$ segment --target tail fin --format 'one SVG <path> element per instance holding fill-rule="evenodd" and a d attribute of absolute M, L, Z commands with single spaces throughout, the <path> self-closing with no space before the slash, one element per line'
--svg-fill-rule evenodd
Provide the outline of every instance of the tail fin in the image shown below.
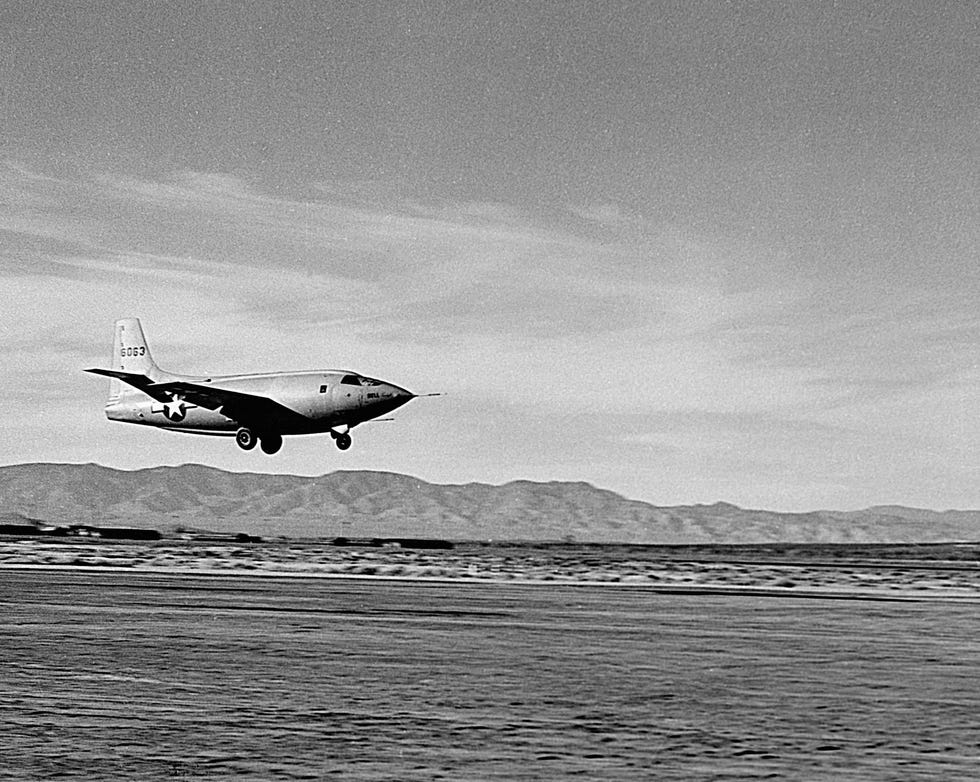
<path fill-rule="evenodd" d="M 127 318 L 116 321 L 112 365 L 112 369 L 145 376 L 154 381 L 160 380 L 164 374 L 152 359 L 139 318 Z M 119 399 L 123 392 L 123 385 L 118 379 L 112 378 L 110 386 L 109 402 Z"/>

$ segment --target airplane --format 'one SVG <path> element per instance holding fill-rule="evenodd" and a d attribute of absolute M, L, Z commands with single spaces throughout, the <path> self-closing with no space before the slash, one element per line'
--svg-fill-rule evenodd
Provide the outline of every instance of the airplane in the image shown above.
<path fill-rule="evenodd" d="M 126 318 L 116 321 L 112 369 L 89 368 L 84 371 L 111 378 L 105 413 L 109 420 L 153 426 L 176 432 L 234 437 L 239 447 L 249 452 L 258 444 L 265 454 L 275 454 L 281 449 L 283 435 L 329 433 L 341 451 L 351 447 L 351 428 L 388 413 L 419 396 L 393 384 L 344 370 L 324 370 L 219 376 L 183 376 L 161 370 L 152 359 L 139 318 Z"/>

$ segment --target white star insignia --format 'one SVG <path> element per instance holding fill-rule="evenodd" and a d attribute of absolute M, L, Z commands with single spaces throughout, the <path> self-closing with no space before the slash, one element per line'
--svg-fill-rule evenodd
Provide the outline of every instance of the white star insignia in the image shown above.
<path fill-rule="evenodd" d="M 176 399 L 164 404 L 164 415 L 170 420 L 176 422 L 183 420 L 186 414 L 186 406 L 182 400 Z"/>

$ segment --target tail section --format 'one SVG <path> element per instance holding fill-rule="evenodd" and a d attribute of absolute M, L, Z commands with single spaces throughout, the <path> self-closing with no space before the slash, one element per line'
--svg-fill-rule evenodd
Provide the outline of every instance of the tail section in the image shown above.
<path fill-rule="evenodd" d="M 116 321 L 115 328 L 112 364 L 113 371 L 145 376 L 154 382 L 162 379 L 164 374 L 153 361 L 139 318 L 127 318 Z M 116 401 L 124 394 L 124 385 L 118 378 L 112 378 L 110 382 L 109 403 Z"/>

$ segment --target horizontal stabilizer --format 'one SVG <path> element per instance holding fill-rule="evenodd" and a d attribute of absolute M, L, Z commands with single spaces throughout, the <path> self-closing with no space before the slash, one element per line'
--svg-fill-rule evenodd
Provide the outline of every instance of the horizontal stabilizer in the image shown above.
<path fill-rule="evenodd" d="M 142 374 L 126 372 L 118 370 L 109 370 L 97 368 L 90 368 L 83 371 L 118 379 L 136 388 L 144 391 L 153 384 L 153 380 L 147 376 Z"/>

